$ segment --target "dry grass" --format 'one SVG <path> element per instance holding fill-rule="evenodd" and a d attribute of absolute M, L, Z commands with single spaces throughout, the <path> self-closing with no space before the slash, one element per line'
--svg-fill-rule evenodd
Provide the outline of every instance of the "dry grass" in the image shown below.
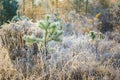
<path fill-rule="evenodd" d="M 0 80 L 11 80 L 22 79 L 23 75 L 17 71 L 17 70 L 12 63 L 10 58 L 9 55 L 8 51 L 0 46 Z"/>
<path fill-rule="evenodd" d="M 101 40 L 98 44 L 94 43 L 85 39 L 89 39 L 87 36 L 83 38 L 78 37 L 78 38 L 74 35 L 72 36 L 64 37 L 63 40 L 62 45 L 57 43 L 57 44 L 53 42 L 50 44 L 53 44 L 54 47 L 52 48 L 56 47 L 56 51 L 54 52 L 52 52 L 51 59 L 49 59 L 46 61 L 45 61 L 40 58 L 40 54 L 38 55 L 37 62 L 35 65 L 31 65 L 31 63 L 29 62 L 24 62 L 18 61 L 14 66 L 12 63 L 10 57 L 9 59 L 9 54 L 7 50 L 1 47 L 0 48 L 1 52 L 0 53 L 0 60 L 1 58 L 0 67 L 0 79 L 3 80 L 119 80 L 120 78 L 120 69 L 119 60 L 120 46 L 114 41 Z M 99 57 L 97 57 L 97 54 L 99 54 Z M 56 58 L 55 56 L 56 54 Z"/>
<path fill-rule="evenodd" d="M 49 59 L 45 60 L 44 59 L 40 53 L 41 52 L 38 53 L 36 58 L 36 62 L 35 63 L 32 59 L 29 61 L 27 61 L 22 58 L 13 60 L 10 58 L 10 54 L 14 54 L 11 52 L 6 48 L 2 46 L 0 46 L 0 80 L 119 80 L 120 78 L 120 45 L 114 40 L 109 40 L 108 36 L 105 36 L 105 38 L 98 41 L 97 40 L 93 41 L 92 42 L 90 36 L 89 38 L 89 33 L 85 34 L 84 27 L 86 27 L 90 26 L 91 30 L 96 30 L 97 24 L 98 24 L 94 19 L 90 17 L 89 21 L 88 18 L 89 17 L 85 17 L 83 15 L 81 19 L 77 19 L 73 22 L 71 21 L 72 26 L 68 27 L 64 24 L 64 32 L 62 38 L 62 43 L 57 43 L 52 41 L 48 43 L 49 48 L 53 48 L 53 51 L 49 50 L 50 55 L 51 54 Z M 21 22 L 6 24 L 2 26 L 4 26 L 0 31 L 2 32 L 0 33 L 3 37 L 3 35 L 7 35 L 7 39 L 8 43 L 12 43 L 8 40 L 12 38 L 3 30 L 10 29 L 14 34 L 15 39 L 17 39 L 16 44 L 17 42 L 17 46 L 19 46 L 20 37 L 17 32 L 23 31 L 23 32 L 22 36 L 24 34 L 31 34 L 31 31 L 36 32 L 37 35 L 39 31 L 37 27 L 38 26 L 37 24 L 30 21 L 19 21 Z M 71 32 L 70 33 L 72 32 L 72 34 L 65 34 L 67 33 Z M 83 23 L 79 23 L 83 21 L 84 19 Z M 26 33 L 24 31 L 25 31 L 28 30 Z M 39 35 L 35 36 L 39 37 Z M 86 25 L 83 24 L 86 23 Z"/>

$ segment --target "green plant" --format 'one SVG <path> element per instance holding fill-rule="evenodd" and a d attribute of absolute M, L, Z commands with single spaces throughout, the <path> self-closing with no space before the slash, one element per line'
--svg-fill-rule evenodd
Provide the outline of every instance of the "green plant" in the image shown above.
<path fill-rule="evenodd" d="M 2 9 L 0 9 L 0 16 L 1 20 L 0 21 L 0 25 L 1 25 L 5 22 L 7 22 L 13 18 L 14 15 L 15 17 L 16 13 L 16 12 L 18 8 L 18 4 L 17 0 L 1 0 L 0 2 Z"/>
<path fill-rule="evenodd" d="M 48 51 L 47 53 L 48 49 L 47 46 L 48 42 L 53 41 L 51 40 L 59 42 L 63 41 L 60 39 L 60 35 L 61 36 L 63 31 L 60 29 L 59 30 L 60 26 L 59 28 L 59 23 L 57 22 L 53 22 L 53 24 L 50 20 L 50 16 L 46 16 L 45 20 L 44 21 L 40 21 L 39 26 L 39 28 L 43 30 L 43 36 L 44 37 L 40 38 L 35 37 L 34 32 L 31 36 L 27 35 L 24 35 L 23 38 L 26 42 L 28 46 L 32 45 L 34 43 L 38 43 L 36 42 L 40 43 L 40 47 L 43 54 L 47 54 L 45 55 L 47 56 Z"/>
<path fill-rule="evenodd" d="M 92 31 L 90 33 L 90 38 L 93 40 L 100 40 L 104 38 L 103 34 L 101 33 L 96 32 Z"/>
<path fill-rule="evenodd" d="M 90 32 L 90 36 L 93 41 L 96 37 L 96 36 L 95 32 L 91 31 L 93 32 Z"/>

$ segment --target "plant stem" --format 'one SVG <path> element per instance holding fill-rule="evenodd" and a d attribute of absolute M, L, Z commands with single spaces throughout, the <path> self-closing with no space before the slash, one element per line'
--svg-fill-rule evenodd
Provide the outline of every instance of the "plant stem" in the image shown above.
<path fill-rule="evenodd" d="M 86 0 L 86 15 L 88 11 L 88 0 Z"/>
<path fill-rule="evenodd" d="M 45 48 L 44 55 L 45 53 L 47 57 L 47 36 L 48 32 L 46 28 L 45 32 L 45 36 L 44 43 L 44 50 Z"/>

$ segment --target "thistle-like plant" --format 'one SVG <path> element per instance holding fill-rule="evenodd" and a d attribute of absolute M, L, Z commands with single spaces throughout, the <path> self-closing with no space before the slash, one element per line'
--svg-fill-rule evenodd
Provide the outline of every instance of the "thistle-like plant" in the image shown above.
<path fill-rule="evenodd" d="M 30 35 L 32 36 L 26 35 L 24 35 L 23 38 L 26 42 L 28 46 L 33 44 L 34 43 L 40 43 L 40 48 L 42 51 L 42 53 L 46 54 L 46 57 L 48 52 L 47 51 L 48 48 L 47 47 L 48 42 L 53 41 L 51 40 L 55 41 L 60 42 L 62 41 L 60 37 L 61 36 L 63 31 L 60 29 L 59 22 L 51 22 L 50 20 L 50 16 L 47 15 L 45 19 L 45 20 L 39 22 L 39 28 L 43 30 L 43 37 L 41 38 L 36 38 L 34 34 Z"/>

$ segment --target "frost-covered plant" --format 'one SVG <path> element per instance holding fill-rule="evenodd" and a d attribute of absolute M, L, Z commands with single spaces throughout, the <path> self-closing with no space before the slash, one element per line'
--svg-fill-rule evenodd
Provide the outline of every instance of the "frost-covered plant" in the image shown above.
<path fill-rule="evenodd" d="M 17 11 L 17 15 L 13 17 L 11 21 L 14 22 L 26 20 L 28 21 L 30 19 L 27 17 L 20 14 L 22 13 L 18 12 Z"/>
<path fill-rule="evenodd" d="M 113 25 L 113 29 L 119 32 L 120 34 L 120 1 L 115 5 L 114 5 L 110 11 L 111 24 Z"/>
<path fill-rule="evenodd" d="M 63 31 L 60 29 L 59 28 L 59 23 L 57 22 L 53 22 L 53 24 L 50 20 L 50 16 L 46 16 L 45 20 L 39 22 L 39 28 L 43 30 L 44 32 L 43 33 L 43 37 L 41 38 L 34 37 L 36 36 L 33 34 L 31 36 L 27 35 L 24 35 L 23 38 L 26 42 L 28 45 L 32 45 L 34 43 L 38 43 L 36 42 L 40 43 L 40 47 L 42 51 L 43 54 L 46 54 L 46 57 L 48 53 L 47 50 L 48 49 L 47 46 L 48 42 L 53 41 L 51 40 L 55 41 L 60 42 L 62 41 L 60 37 L 61 36 Z"/>
<path fill-rule="evenodd" d="M 84 5 L 84 0 L 73 0 L 75 10 L 77 11 L 75 12 L 80 12 L 80 9 L 82 9 Z"/>

